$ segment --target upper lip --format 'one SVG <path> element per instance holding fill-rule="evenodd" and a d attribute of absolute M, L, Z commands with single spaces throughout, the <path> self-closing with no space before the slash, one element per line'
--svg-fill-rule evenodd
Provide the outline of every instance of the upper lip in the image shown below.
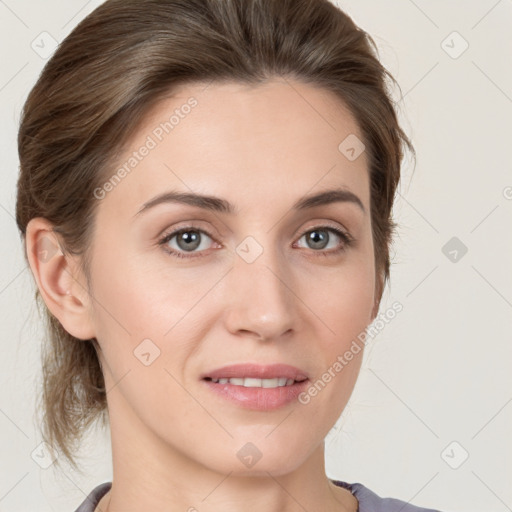
<path fill-rule="evenodd" d="M 208 378 L 216 379 L 225 378 L 240 378 L 244 377 L 266 379 L 284 377 L 298 381 L 306 380 L 308 377 L 307 373 L 293 366 L 285 364 L 258 365 L 256 364 L 246 363 L 244 364 L 234 364 L 225 366 L 206 372 L 201 375 L 201 379 Z"/>

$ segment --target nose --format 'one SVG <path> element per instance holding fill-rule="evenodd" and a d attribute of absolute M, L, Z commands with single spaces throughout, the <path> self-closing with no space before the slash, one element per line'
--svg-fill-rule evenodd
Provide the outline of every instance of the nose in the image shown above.
<path fill-rule="evenodd" d="M 263 340 L 276 340 L 285 335 L 289 335 L 291 331 L 299 329 L 297 324 L 299 317 L 297 309 L 300 302 L 294 292 L 294 280 L 292 272 L 282 257 L 276 254 L 276 250 L 265 248 L 261 254 L 252 262 L 235 252 L 233 268 L 226 277 L 225 288 L 225 303 L 227 307 L 225 315 L 226 329 L 235 335 L 244 334 Z"/>

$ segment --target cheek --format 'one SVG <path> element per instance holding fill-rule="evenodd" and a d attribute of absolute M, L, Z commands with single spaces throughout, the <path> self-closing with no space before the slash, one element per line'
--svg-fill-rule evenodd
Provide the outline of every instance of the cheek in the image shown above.
<path fill-rule="evenodd" d="M 172 378 L 171 373 L 181 382 L 185 373 L 187 357 L 204 336 L 209 327 L 208 316 L 215 307 L 208 294 L 224 271 L 205 272 L 199 269 L 179 270 L 166 264 L 165 258 L 146 258 L 117 254 L 112 250 L 107 250 L 100 263 L 94 266 L 94 321 L 98 339 L 103 351 L 107 369 L 114 384 L 129 372 L 129 380 L 139 383 L 133 390 L 135 396 L 139 395 L 143 406 L 145 398 L 141 396 L 141 389 L 160 389 L 164 393 L 172 392 L 174 396 L 180 396 L 180 388 Z"/>
<path fill-rule="evenodd" d="M 115 251 L 116 244 L 112 244 L 104 251 L 104 255 L 98 256 L 93 267 L 94 283 L 94 308 L 97 321 L 105 327 L 123 333 L 131 338 L 150 337 L 161 338 L 190 311 L 201 296 L 211 287 L 215 280 L 207 275 L 194 276 L 192 272 L 181 271 L 166 264 L 165 256 L 155 256 L 147 257 Z"/>
<path fill-rule="evenodd" d="M 191 328 L 191 312 L 200 292 L 204 294 L 213 283 L 194 281 L 202 284 L 191 287 L 190 282 L 177 272 L 170 276 L 149 267 L 148 263 L 106 251 L 105 256 L 95 268 L 94 306 L 97 337 L 102 348 L 105 377 L 111 411 L 111 421 L 125 417 L 126 411 L 133 410 L 144 424 L 168 425 L 171 420 L 192 428 L 190 396 L 179 382 L 183 382 L 183 372 L 190 349 L 197 337 Z"/>
<path fill-rule="evenodd" d="M 338 348 L 360 334 L 371 321 L 371 314 L 373 309 L 375 297 L 375 271 L 372 257 L 361 254 L 353 257 L 340 265 L 330 273 L 322 278 L 320 282 L 316 279 L 316 285 L 312 282 L 308 284 L 314 292 L 309 294 L 309 302 L 315 307 L 314 311 L 324 323 L 328 331 L 336 342 Z"/>
<path fill-rule="evenodd" d="M 319 370 L 312 380 L 311 385 L 305 392 L 302 399 L 308 417 L 313 421 L 317 417 L 320 425 L 324 428 L 323 435 L 327 434 L 339 417 L 349 400 L 358 377 L 364 353 L 364 336 L 366 327 L 370 323 L 374 297 L 374 287 L 373 266 L 370 260 L 361 259 L 357 264 L 346 265 L 324 282 L 323 291 L 318 288 L 315 296 L 310 295 L 312 303 L 319 305 L 313 312 L 318 316 L 315 321 L 317 356 L 320 361 Z"/>
<path fill-rule="evenodd" d="M 345 406 L 349 399 L 358 376 L 364 353 L 365 330 L 370 322 L 375 297 L 374 292 L 375 282 L 373 258 L 365 253 L 361 253 L 342 264 L 327 278 L 322 280 L 323 288 L 316 287 L 315 295 L 311 297 L 311 304 L 317 304 L 318 308 L 313 311 L 320 318 L 316 320 L 317 333 L 325 333 L 317 337 L 318 355 L 322 362 L 320 372 L 316 377 L 318 384 L 308 393 L 314 414 L 329 416 L 329 421 L 335 421 Z M 331 404 L 332 410 L 324 410 L 325 402 Z M 319 401 L 315 398 L 317 394 L 322 396 Z M 323 407 L 321 401 L 325 401 Z"/>

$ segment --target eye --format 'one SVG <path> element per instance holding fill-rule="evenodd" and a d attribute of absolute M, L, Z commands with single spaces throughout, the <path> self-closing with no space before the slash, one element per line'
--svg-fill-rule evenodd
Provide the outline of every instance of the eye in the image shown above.
<path fill-rule="evenodd" d="M 194 256 L 189 256 L 183 253 L 196 251 L 199 248 L 205 249 L 203 242 L 204 235 L 212 240 L 212 237 L 204 230 L 190 226 L 178 230 L 166 235 L 159 241 L 159 245 L 165 246 L 164 250 L 170 254 L 177 257 L 183 258 L 196 257 Z M 175 237 L 176 240 L 177 249 L 169 247 L 168 243 L 172 241 Z"/>
<path fill-rule="evenodd" d="M 330 226 L 320 226 L 309 230 L 303 234 L 299 240 L 306 237 L 306 243 L 321 255 L 326 256 L 336 255 L 350 247 L 355 240 L 351 235 L 337 228 Z M 335 249 L 331 251 L 324 251 L 331 239 L 330 233 L 334 233 L 335 237 L 341 239 L 342 243 L 335 244 Z"/>
<path fill-rule="evenodd" d="M 164 250 L 171 255 L 180 258 L 190 258 L 200 256 L 200 254 L 194 254 L 203 252 L 208 248 L 208 244 L 204 239 L 205 236 L 211 240 L 214 238 L 206 231 L 192 226 L 189 226 L 172 232 L 163 236 L 158 243 L 160 246 L 164 246 Z M 320 226 L 309 230 L 302 235 L 299 240 L 306 237 L 307 243 L 313 248 L 313 252 L 323 256 L 332 256 L 346 250 L 352 245 L 355 240 L 351 235 L 337 228 L 330 226 Z M 334 250 L 328 251 L 323 250 L 331 240 L 329 233 L 342 240 L 341 244 L 337 243 Z M 168 243 L 176 239 L 172 245 Z"/>

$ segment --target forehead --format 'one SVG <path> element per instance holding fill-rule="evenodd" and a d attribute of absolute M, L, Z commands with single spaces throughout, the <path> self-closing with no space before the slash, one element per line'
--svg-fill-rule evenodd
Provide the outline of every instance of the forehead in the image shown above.
<path fill-rule="evenodd" d="M 367 157 L 364 151 L 355 159 L 346 158 L 346 142 L 362 141 L 363 137 L 355 119 L 343 102 L 330 91 L 287 79 L 274 79 L 258 85 L 250 85 L 232 82 L 183 84 L 155 105 L 136 129 L 114 170 L 123 167 L 129 172 L 108 196 L 108 201 L 120 201 L 139 206 L 154 195 L 170 189 L 207 193 L 230 198 L 231 202 L 243 201 L 257 205 L 261 198 L 295 198 L 316 189 L 343 186 L 357 193 L 363 202 L 368 202 L 368 184 Z"/>

